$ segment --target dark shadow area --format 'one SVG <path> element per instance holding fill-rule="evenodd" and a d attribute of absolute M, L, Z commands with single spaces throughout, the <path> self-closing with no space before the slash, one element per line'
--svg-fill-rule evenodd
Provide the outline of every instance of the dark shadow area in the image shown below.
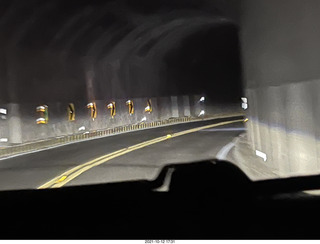
<path fill-rule="evenodd" d="M 209 26 L 203 27 L 177 44 L 175 48 L 168 50 L 164 60 L 165 60 L 168 76 L 167 80 L 170 92 L 174 94 L 181 92 L 188 94 L 196 93 L 199 94 L 205 93 L 210 99 L 213 102 L 225 103 L 226 102 L 238 102 L 242 94 L 241 77 L 240 46 L 238 38 L 238 31 L 237 26 L 230 24 L 215 27 Z"/>
<path fill-rule="evenodd" d="M 2 216 L 1 229 L 1 238 L 46 238 L 60 238 L 127 239 L 246 239 L 319 238 L 319 233 L 314 222 L 309 221 L 311 216 L 318 218 L 319 197 L 305 194 L 300 190 L 320 188 L 320 176 L 252 182 L 239 168 L 228 162 L 211 160 L 186 164 L 177 164 L 165 166 L 155 181 L 136 181 L 86 186 L 69 187 L 58 189 L 43 190 L 9 191 L 0 193 L 1 202 L 0 206 L 5 209 L 8 216 Z M 169 170 L 174 170 L 172 174 L 168 192 L 158 192 L 154 190 L 164 184 Z"/>
<path fill-rule="evenodd" d="M 238 101 L 241 91 L 238 31 L 235 25 L 235 10 L 239 4 L 219 0 L 157 1 L 129 1 L 125 0 L 109 1 L 89 0 L 73 1 L 51 0 L 39 1 L 35 0 L 19 1 L 2 0 L 0 4 L 1 13 L 0 18 L 0 77 L 1 81 L 0 102 L 35 103 L 80 101 L 95 99 L 101 100 L 134 97 L 152 97 L 187 94 L 203 93 L 219 102 L 231 102 Z"/>

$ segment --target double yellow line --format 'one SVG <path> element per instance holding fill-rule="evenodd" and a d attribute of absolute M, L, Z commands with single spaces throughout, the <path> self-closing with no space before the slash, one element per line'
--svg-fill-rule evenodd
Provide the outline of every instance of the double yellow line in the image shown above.
<path fill-rule="evenodd" d="M 184 135 L 198 131 L 210 128 L 239 122 L 243 122 L 242 118 L 241 120 L 236 120 L 218 123 L 199 127 L 160 137 L 140 143 L 105 155 L 75 167 L 67 171 L 56 177 L 44 184 L 37 188 L 39 189 L 54 188 L 58 188 L 63 186 L 83 173 L 87 171 L 92 168 L 107 162 L 107 161 L 136 150 L 155 144 L 172 138 Z"/>

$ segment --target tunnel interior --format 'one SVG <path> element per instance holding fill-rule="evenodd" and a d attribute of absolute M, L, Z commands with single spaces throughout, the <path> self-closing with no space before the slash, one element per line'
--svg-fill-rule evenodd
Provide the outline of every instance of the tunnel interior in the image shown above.
<path fill-rule="evenodd" d="M 167 80 L 171 93 L 175 93 L 181 89 L 184 93 L 190 94 L 194 93 L 199 94 L 203 93 L 216 102 L 224 103 L 225 102 L 238 102 L 241 94 L 241 67 L 239 53 L 239 44 L 237 34 L 237 28 L 232 25 L 222 25 L 217 27 L 210 27 L 204 28 L 187 37 L 177 44 L 177 47 L 168 51 L 164 60 L 167 67 Z M 184 87 L 184 83 L 189 85 Z"/>
<path fill-rule="evenodd" d="M 135 1 L 124 0 L 94 1 L 83 0 L 79 1 L 45 0 L 14 1 L 2 0 L 0 4 L 0 76 L 1 82 L 0 103 L 34 103 L 80 101 L 125 98 L 166 96 L 190 94 L 204 94 L 214 101 L 224 103 L 238 102 L 242 94 L 240 52 L 237 26 L 230 11 L 234 6 L 221 0 L 209 1 L 205 0 L 197 1 L 190 0 L 186 1 L 147 1 L 143 0 Z"/>

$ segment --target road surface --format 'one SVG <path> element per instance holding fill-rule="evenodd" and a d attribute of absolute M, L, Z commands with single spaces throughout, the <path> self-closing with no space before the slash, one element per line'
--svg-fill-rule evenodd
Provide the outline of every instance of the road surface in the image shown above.
<path fill-rule="evenodd" d="M 95 162 L 97 158 L 111 154 L 122 149 L 149 141 L 158 138 L 166 138 L 161 141 L 153 141 L 152 143 L 117 156 L 102 163 L 83 172 L 73 179 L 63 184 L 64 186 L 90 184 L 128 180 L 141 179 L 154 179 L 164 165 L 172 163 L 183 163 L 215 158 L 218 153 L 235 137 L 244 131 L 243 122 L 228 122 L 242 119 L 242 117 L 234 117 L 205 121 L 188 123 L 143 130 L 106 137 L 67 145 L 29 154 L 6 159 L 0 160 L 0 190 L 19 189 L 36 189 L 59 176 L 64 176 L 64 172 L 89 162 Z M 187 134 L 176 136 L 178 132 L 189 131 Z M 197 128 L 209 125 L 210 128 L 199 130 Z M 226 122 L 230 124 L 219 126 L 215 124 Z"/>

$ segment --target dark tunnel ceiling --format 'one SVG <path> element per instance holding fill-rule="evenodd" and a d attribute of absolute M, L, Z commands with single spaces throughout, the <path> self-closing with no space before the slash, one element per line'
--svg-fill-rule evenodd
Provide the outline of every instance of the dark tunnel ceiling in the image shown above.
<path fill-rule="evenodd" d="M 100 0 L 21 0 L 17 1 L 7 0 L 0 0 L 0 77 L 1 81 L 0 98 L 1 103 L 8 102 L 86 101 L 93 99 L 108 99 L 134 97 L 162 96 L 204 92 L 218 100 L 226 100 L 239 99 L 240 88 L 240 68 L 236 21 L 237 1 L 211 0 L 119 0 L 112 1 Z M 217 90 L 223 91 L 217 94 Z M 221 95 L 228 90 L 227 94 Z"/>

